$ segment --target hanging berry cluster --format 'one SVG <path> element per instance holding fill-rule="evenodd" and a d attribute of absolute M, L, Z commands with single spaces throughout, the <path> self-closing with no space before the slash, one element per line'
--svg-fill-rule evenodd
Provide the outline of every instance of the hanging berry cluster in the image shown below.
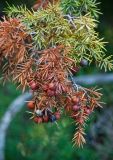
<path fill-rule="evenodd" d="M 33 92 L 33 100 L 29 102 L 28 103 L 28 108 L 33 111 L 31 112 L 32 116 L 31 118 L 37 123 L 39 124 L 40 123 L 55 122 L 61 118 L 61 113 L 66 112 L 69 117 L 73 119 L 78 126 L 78 129 L 74 138 L 74 141 L 79 145 L 86 141 L 85 140 L 83 136 L 84 131 L 83 127 L 85 122 L 92 111 L 93 111 L 94 107 L 99 105 L 97 100 L 100 100 L 100 96 L 101 94 L 97 92 L 92 90 L 88 90 L 76 85 L 73 80 L 72 76 L 77 72 L 80 67 L 76 66 L 75 61 L 68 57 L 69 51 L 70 50 L 66 48 L 65 49 L 63 45 L 59 45 L 59 46 L 52 48 L 44 50 L 38 52 L 38 60 L 36 71 L 35 71 L 30 79 L 28 79 L 28 83 L 30 88 Z M 86 61 L 82 60 L 80 64 L 82 66 L 86 65 Z"/>
<path fill-rule="evenodd" d="M 8 18 L 4 18 L 2 22 L 0 22 L 0 63 L 2 67 L 3 81 L 10 80 L 19 84 L 18 87 L 22 87 L 23 91 L 28 88 L 32 91 L 33 97 L 28 103 L 27 105 L 30 111 L 29 112 L 33 121 L 38 124 L 43 123 L 53 123 L 58 121 L 64 113 L 74 121 L 76 126 L 76 132 L 73 139 L 74 143 L 80 146 L 85 143 L 84 134 L 84 126 L 89 116 L 93 111 L 97 107 L 101 107 L 100 99 L 101 95 L 96 88 L 88 89 L 81 86 L 77 84 L 73 78 L 80 69 L 95 60 L 99 66 L 107 68 L 112 70 L 113 66 L 110 57 L 104 58 L 105 54 L 103 51 L 103 43 L 98 37 L 94 30 L 95 24 L 94 19 L 92 19 L 91 15 L 84 15 L 79 17 L 73 16 L 70 14 L 64 14 L 63 10 L 60 6 L 60 1 L 42 1 L 37 1 L 38 7 L 34 7 L 35 11 L 31 11 L 23 7 L 17 8 L 13 6 L 8 9 Z"/>

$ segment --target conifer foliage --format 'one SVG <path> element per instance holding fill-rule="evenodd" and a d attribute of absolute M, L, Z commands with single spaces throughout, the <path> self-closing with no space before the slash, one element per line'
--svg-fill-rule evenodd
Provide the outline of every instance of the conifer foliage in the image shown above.
<path fill-rule="evenodd" d="M 73 119 L 76 127 L 76 132 L 73 139 L 74 144 L 81 146 L 85 143 L 84 132 L 85 124 L 89 116 L 94 110 L 97 107 L 101 107 L 101 94 L 98 89 L 94 88 L 88 89 L 76 84 L 73 77 L 83 67 L 89 65 L 92 61 L 96 63 L 96 65 L 107 70 L 113 70 L 112 56 L 106 57 L 104 43 L 99 37 L 95 29 L 97 26 L 97 20 L 99 12 L 97 8 L 97 3 L 93 0 L 61 0 L 63 1 L 55 0 L 38 0 L 31 11 L 24 6 L 14 7 L 16 6 L 9 6 L 7 10 L 7 17 L 0 22 L 0 64 L 2 68 L 3 78 L 4 82 L 10 80 L 17 83 L 19 88 L 20 86 L 24 92 L 28 88 L 33 92 L 33 99 L 28 102 L 29 113 L 31 114 L 31 118 L 36 124 L 42 123 L 55 122 L 59 120 L 63 113 Z"/>

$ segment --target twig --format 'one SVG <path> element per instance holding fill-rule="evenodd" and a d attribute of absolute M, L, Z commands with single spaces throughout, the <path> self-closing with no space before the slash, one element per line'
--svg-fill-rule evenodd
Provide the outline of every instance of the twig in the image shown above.
<path fill-rule="evenodd" d="M 68 14 L 69 15 L 65 15 L 63 16 L 68 18 L 68 22 L 72 24 L 75 29 L 76 29 L 76 25 L 74 24 L 73 19 L 76 17 L 73 17 Z"/>

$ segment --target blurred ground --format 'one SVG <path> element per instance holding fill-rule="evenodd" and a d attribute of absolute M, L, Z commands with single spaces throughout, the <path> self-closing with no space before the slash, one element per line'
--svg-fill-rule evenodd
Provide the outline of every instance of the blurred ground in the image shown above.
<path fill-rule="evenodd" d="M 75 148 L 72 147 L 71 140 L 74 132 L 74 128 L 71 120 L 65 118 L 59 122 L 59 128 L 55 125 L 43 125 L 37 126 L 32 122 L 28 119 L 26 112 L 26 105 L 23 109 L 14 119 L 9 128 L 7 136 L 6 145 L 5 156 L 6 154 L 6 160 L 36 160 L 34 159 L 43 160 L 113 160 L 113 121 L 112 117 L 113 113 L 113 84 L 112 84 L 98 86 L 103 88 L 102 93 L 103 91 L 103 99 L 106 104 L 103 109 L 98 109 L 93 115 L 93 116 L 88 123 L 89 124 L 86 128 L 86 134 L 87 143 L 83 149 Z M 108 54 L 113 54 L 113 16 L 112 18 L 113 12 L 113 0 L 101 0 L 101 4 L 98 6 L 103 14 L 100 17 L 100 21 L 98 31 L 101 37 L 105 37 L 105 41 L 109 42 L 106 47 L 108 51 Z M 21 92 L 16 90 L 16 86 L 8 83 L 3 87 L 1 84 L 0 89 L 0 118 L 4 114 L 7 109 L 9 105 Z M 8 3 L 18 5 L 24 2 L 29 8 L 33 4 L 33 0 L 7 0 Z M 93 74 L 103 72 L 98 70 L 93 66 L 90 69 L 88 68 L 81 71 L 80 75 L 87 74 Z M 2 14 L 3 8 L 6 7 L 6 1 L 0 0 L 0 14 Z"/>

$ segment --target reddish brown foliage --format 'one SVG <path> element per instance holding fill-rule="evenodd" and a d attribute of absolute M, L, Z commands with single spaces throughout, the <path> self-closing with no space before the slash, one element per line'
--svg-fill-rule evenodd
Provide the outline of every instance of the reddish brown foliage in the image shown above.
<path fill-rule="evenodd" d="M 20 22 L 18 19 L 14 18 L 15 19 L 10 19 L 8 20 L 4 19 L 4 22 L 0 22 L 0 62 L 2 63 L 4 60 L 4 58 L 6 62 L 4 66 L 3 67 L 3 72 L 4 78 L 5 80 L 11 77 L 12 76 L 15 80 L 17 79 L 19 83 L 20 83 L 25 86 L 27 84 L 26 77 L 28 77 L 29 73 L 31 74 L 31 67 L 32 59 L 29 59 L 29 53 L 30 47 L 32 47 L 31 43 L 31 39 L 28 39 L 29 37 L 24 26 Z M 21 69 L 21 74 L 20 72 Z M 22 80 L 24 79 L 25 81 Z M 24 67 L 25 65 L 25 69 Z"/>
<path fill-rule="evenodd" d="M 0 56 L 6 58 L 11 62 L 9 63 L 13 62 L 13 64 L 19 63 L 23 62 L 26 57 L 26 54 L 28 54 L 28 47 L 29 49 L 31 45 L 30 45 L 27 43 L 26 42 L 28 35 L 25 30 L 25 28 L 20 22 L 20 21 L 15 18 L 16 19 L 9 19 L 8 21 L 4 19 L 4 22 L 0 22 L 0 52 L 2 55 Z M 16 51 L 16 55 L 15 53 Z"/>
<path fill-rule="evenodd" d="M 5 64 L 3 68 L 3 76 L 5 81 L 10 78 L 18 83 L 22 87 L 24 91 L 27 86 L 32 90 L 33 96 L 32 102 L 28 103 L 28 108 L 32 109 L 32 117 L 37 124 L 41 123 L 54 122 L 60 119 L 63 111 L 74 120 L 77 125 L 77 131 L 74 137 L 74 141 L 76 138 L 76 142 L 79 146 L 85 141 L 83 136 L 84 132 L 83 127 L 85 122 L 90 114 L 96 106 L 100 106 L 99 99 L 100 101 L 101 94 L 97 92 L 99 90 L 87 89 L 82 87 L 73 82 L 72 75 L 73 77 L 73 72 L 75 73 L 79 71 L 80 65 L 76 64 L 74 60 L 68 57 L 70 53 L 70 49 L 61 44 L 54 47 L 45 49 L 40 51 L 36 50 L 33 50 L 32 43 L 32 38 L 27 32 L 26 28 L 22 25 L 18 19 L 13 19 L 5 20 L 4 18 L 4 22 L 0 22 L 0 61 Z"/>

